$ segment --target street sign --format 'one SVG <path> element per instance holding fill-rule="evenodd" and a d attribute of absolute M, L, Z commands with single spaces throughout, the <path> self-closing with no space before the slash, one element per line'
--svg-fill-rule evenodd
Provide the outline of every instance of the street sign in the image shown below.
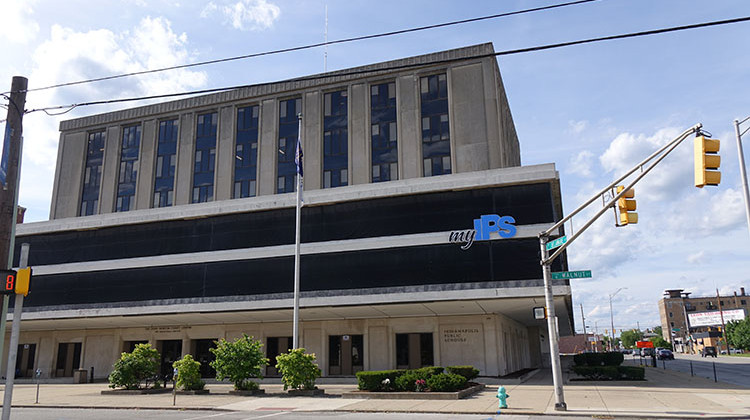
<path fill-rule="evenodd" d="M 546 244 L 546 248 L 547 250 L 551 250 L 556 248 L 566 243 L 567 242 L 567 238 L 566 236 L 562 236 L 562 237 L 556 239 Z"/>
<path fill-rule="evenodd" d="M 680 330 L 680 328 L 672 328 L 672 331 L 675 332 L 679 332 Z"/>
<path fill-rule="evenodd" d="M 580 271 L 576 271 L 554 272 L 551 273 L 553 279 L 567 279 L 588 278 L 592 278 L 591 270 L 582 270 Z"/>

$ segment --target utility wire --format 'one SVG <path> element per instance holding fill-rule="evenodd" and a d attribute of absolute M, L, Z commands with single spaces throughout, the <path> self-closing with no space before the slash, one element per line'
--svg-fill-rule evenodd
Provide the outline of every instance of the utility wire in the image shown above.
<path fill-rule="evenodd" d="M 49 107 L 29 110 L 27 113 L 69 108 L 66 113 L 76 107 L 127 102 L 203 94 L 282 83 L 299 82 L 323 79 L 329 77 L 355 76 L 364 74 L 398 70 L 417 67 L 432 66 L 470 59 L 477 59 L 502 56 L 546 50 L 576 45 L 630 38 L 694 29 L 750 21 L 750 16 L 737 18 L 673 27 L 623 34 L 559 43 L 538 46 L 486 54 L 420 63 L 405 64 L 373 69 L 362 69 L 336 72 L 326 75 L 316 75 L 265 83 L 206 89 L 194 91 L 126 98 L 112 99 Z"/>
<path fill-rule="evenodd" d="M 200 62 L 167 67 L 89 79 L 64 83 L 31 89 L 27 89 L 26 92 L 38 91 L 121 78 L 167 71 L 227 62 L 283 53 L 303 50 L 332 45 L 391 36 L 463 24 L 534 12 L 593 2 L 599 0 L 579 0 L 570 2 L 509 12 L 467 19 L 411 28 L 388 32 L 354 37 L 337 40 L 299 46 L 244 55 Z"/>

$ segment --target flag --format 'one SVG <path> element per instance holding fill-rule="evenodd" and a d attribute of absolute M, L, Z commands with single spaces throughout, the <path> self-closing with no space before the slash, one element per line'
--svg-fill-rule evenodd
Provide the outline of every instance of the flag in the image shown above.
<path fill-rule="evenodd" d="M 295 160 L 297 175 L 298 173 L 300 177 L 303 177 L 303 153 L 301 145 L 301 143 L 298 138 L 296 149 Z"/>

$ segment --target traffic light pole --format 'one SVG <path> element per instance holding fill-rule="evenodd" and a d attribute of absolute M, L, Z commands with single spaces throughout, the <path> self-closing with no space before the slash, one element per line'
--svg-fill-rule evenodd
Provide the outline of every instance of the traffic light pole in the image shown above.
<path fill-rule="evenodd" d="M 25 77 L 15 76 L 12 80 L 10 95 L 6 97 L 9 102 L 7 114 L 5 131 L 3 141 L 3 153 L 0 171 L 3 171 L 4 179 L 0 180 L 0 268 L 9 270 L 12 266 L 15 236 L 15 231 L 18 203 L 18 193 L 22 143 L 22 121 L 24 113 L 28 81 Z M 10 297 L 4 294 L 3 299 L 2 310 L 0 314 L 0 354 L 2 354 L 5 343 L 6 321 Z"/>
<path fill-rule="evenodd" d="M 2 416 L 2 420 L 10 420 L 11 408 L 18 346 L 24 294 L 15 294 L 14 313 L 8 356 L 8 362 L 6 372 L 6 383 L 4 393 Z M 29 244 L 25 243 L 21 247 L 21 251 L 19 263 L 19 268 L 28 268 Z"/>
<path fill-rule="evenodd" d="M 741 136 L 747 132 L 749 128 L 741 132 L 740 129 L 740 125 L 746 121 L 750 120 L 750 116 L 740 121 L 734 119 L 734 124 L 736 136 L 740 169 L 744 195 L 745 207 L 748 229 L 750 232 L 750 192 L 748 186 L 748 181 L 742 144 L 741 141 Z"/>
<path fill-rule="evenodd" d="M 551 363 L 555 393 L 555 411 L 567 411 L 567 406 L 564 399 L 562 375 L 559 352 L 559 331 L 556 324 L 554 304 L 554 296 L 551 283 L 551 266 L 556 258 L 611 207 L 617 205 L 617 201 L 623 196 L 683 141 L 691 134 L 699 132 L 703 124 L 699 123 L 685 131 L 676 138 L 653 153 L 622 176 L 597 193 L 567 216 L 563 218 L 545 231 L 539 233 L 542 273 L 543 273 Z M 607 193 L 612 191 L 614 187 L 640 169 L 641 173 L 628 185 L 618 193 L 590 219 L 569 239 L 550 255 L 546 247 L 551 235 L 555 233 L 569 220 Z M 656 160 L 644 169 L 645 165 L 654 159 Z"/>

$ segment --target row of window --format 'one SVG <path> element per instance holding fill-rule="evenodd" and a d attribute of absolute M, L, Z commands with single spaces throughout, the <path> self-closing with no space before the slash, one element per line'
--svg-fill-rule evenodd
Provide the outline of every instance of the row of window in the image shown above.
<path fill-rule="evenodd" d="M 423 175 L 431 176 L 451 173 L 450 143 L 448 109 L 447 78 L 445 74 L 425 76 L 420 79 Z M 389 82 L 370 86 L 370 127 L 372 182 L 398 180 L 398 133 L 395 83 Z M 348 100 L 347 89 L 323 94 L 323 189 L 349 185 L 348 132 Z M 233 198 L 253 197 L 257 194 L 257 173 L 259 130 L 259 105 L 254 105 L 237 109 Z M 192 203 L 213 201 L 218 115 L 216 111 L 197 115 L 193 170 Z M 302 101 L 300 97 L 279 101 L 277 168 L 277 194 L 296 191 L 295 177 L 297 172 L 295 157 Z M 168 207 L 174 204 L 175 171 L 179 125 L 176 118 L 159 122 L 152 207 Z M 115 211 L 128 211 L 135 208 L 135 197 L 141 135 L 141 125 L 124 127 L 122 135 Z M 89 133 L 80 215 L 97 214 L 104 148 L 104 131 Z"/>

